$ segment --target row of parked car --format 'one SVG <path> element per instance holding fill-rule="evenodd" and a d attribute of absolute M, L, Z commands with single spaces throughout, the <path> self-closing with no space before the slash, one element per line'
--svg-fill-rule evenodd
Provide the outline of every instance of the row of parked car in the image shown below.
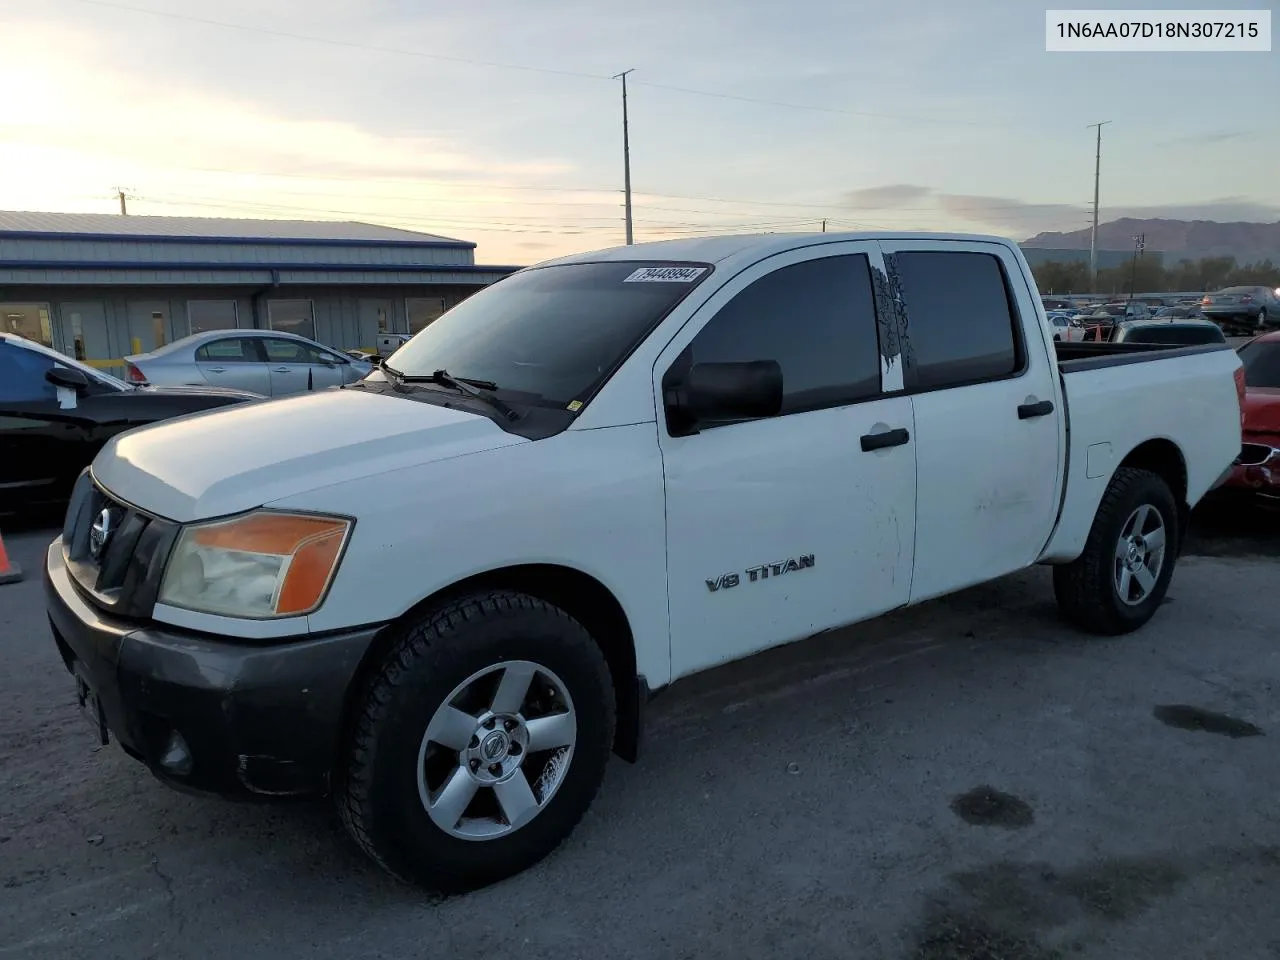
<path fill-rule="evenodd" d="M 77 476 L 110 437 L 131 428 L 238 403 L 336 387 L 363 380 L 376 366 L 378 355 L 350 355 L 301 336 L 270 330 L 211 330 L 182 338 L 151 352 L 126 357 L 123 380 L 20 336 L 0 333 L 0 515 L 29 507 L 64 503 Z"/>
<path fill-rule="evenodd" d="M 1102 302 L 1084 302 L 1070 299 L 1046 297 L 1042 299 L 1059 340 L 1120 339 L 1121 324 L 1133 321 L 1154 321 L 1152 325 L 1129 329 L 1142 330 L 1141 338 L 1146 342 L 1179 343 L 1197 343 L 1218 342 L 1218 338 L 1204 326 L 1208 324 L 1219 329 L 1224 336 L 1251 336 L 1280 326 L 1280 290 L 1261 286 L 1235 286 L 1197 298 L 1156 303 L 1127 299 L 1119 299 Z M 1174 339 L 1159 339 L 1162 328 L 1155 324 L 1171 324 L 1165 332 Z M 1085 331 L 1097 328 L 1093 336 L 1086 336 Z"/>

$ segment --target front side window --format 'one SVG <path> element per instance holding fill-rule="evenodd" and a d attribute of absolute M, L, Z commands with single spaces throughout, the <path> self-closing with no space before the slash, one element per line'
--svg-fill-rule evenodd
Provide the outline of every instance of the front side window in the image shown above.
<path fill-rule="evenodd" d="M 1240 348 L 1238 352 L 1242 360 L 1247 387 L 1262 388 L 1280 389 L 1280 341 L 1255 341 Z"/>
<path fill-rule="evenodd" d="M 999 259 L 992 254 L 962 251 L 903 251 L 892 255 L 901 284 L 914 356 L 915 387 L 929 389 L 1013 376 L 1020 368 L 1023 360 L 1017 320 Z"/>
<path fill-rule="evenodd" d="M 271 329 L 313 339 L 315 335 L 315 328 L 312 302 L 308 300 L 274 300 L 268 302 L 268 318 Z"/>
<path fill-rule="evenodd" d="M 454 377 L 494 382 L 499 390 L 522 394 L 530 404 L 577 410 L 574 404 L 586 401 L 659 321 L 712 271 L 709 266 L 693 264 L 667 265 L 630 261 L 564 264 L 517 272 L 479 291 L 436 319 L 388 359 L 387 364 L 396 373 L 425 377 L 442 368 Z"/>
<path fill-rule="evenodd" d="M 751 283 L 716 313 L 683 353 L 678 365 L 771 360 L 779 363 L 783 376 L 783 415 L 853 403 L 879 395 L 881 367 L 873 291 L 868 257 L 858 254 L 819 258 L 782 267 Z"/>
<path fill-rule="evenodd" d="M 263 338 L 262 342 L 269 362 L 278 363 L 317 364 L 324 362 L 335 362 L 335 358 L 331 356 L 326 356 L 319 350 L 311 345 L 297 341 L 274 338 Z"/>
<path fill-rule="evenodd" d="M 0 402 L 11 403 L 27 403 L 56 399 L 56 387 L 45 379 L 45 373 L 55 365 L 53 358 L 35 351 L 0 342 Z"/>

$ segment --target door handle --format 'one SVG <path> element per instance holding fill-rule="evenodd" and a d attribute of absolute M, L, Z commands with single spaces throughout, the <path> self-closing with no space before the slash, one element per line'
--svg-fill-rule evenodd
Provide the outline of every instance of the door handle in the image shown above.
<path fill-rule="evenodd" d="M 861 436 L 861 449 L 866 452 L 904 445 L 909 442 L 909 432 L 904 428 L 898 428 L 878 433 Z"/>
<path fill-rule="evenodd" d="M 1053 412 L 1054 408 L 1052 401 L 1046 400 L 1037 402 L 1020 404 L 1017 409 L 1019 418 L 1023 420 L 1045 416 Z"/>
<path fill-rule="evenodd" d="M 272 372 L 285 373 L 293 372 L 287 367 L 275 367 L 277 368 L 272 368 Z"/>
<path fill-rule="evenodd" d="M 208 367 L 209 372 L 220 373 L 225 372 L 225 367 L 217 366 L 219 367 Z"/>

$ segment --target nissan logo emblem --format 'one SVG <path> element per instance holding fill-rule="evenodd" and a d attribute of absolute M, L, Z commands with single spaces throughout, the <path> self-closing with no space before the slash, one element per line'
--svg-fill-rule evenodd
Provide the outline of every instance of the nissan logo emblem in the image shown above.
<path fill-rule="evenodd" d="M 109 509 L 102 509 L 92 526 L 89 533 L 89 550 L 91 557 L 95 560 L 99 560 L 113 530 L 112 516 Z"/>

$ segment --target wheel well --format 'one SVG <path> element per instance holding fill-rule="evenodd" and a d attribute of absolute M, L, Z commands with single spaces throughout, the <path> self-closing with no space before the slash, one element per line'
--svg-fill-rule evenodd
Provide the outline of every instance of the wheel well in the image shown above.
<path fill-rule="evenodd" d="M 344 711 L 344 733 L 339 749 L 343 750 L 368 680 L 398 637 L 397 626 L 460 595 L 487 590 L 506 589 L 534 596 L 558 607 L 576 619 L 594 638 L 604 654 L 612 676 L 617 714 L 614 749 L 623 759 L 634 762 L 638 753 L 640 716 L 643 706 L 642 683 L 637 674 L 634 637 L 622 606 L 610 591 L 596 579 L 574 569 L 557 565 L 531 564 L 494 570 L 462 580 L 424 599 L 379 633 L 365 654 L 348 689 Z"/>
<path fill-rule="evenodd" d="M 1179 529 L 1184 532 L 1188 526 L 1190 509 L 1187 500 L 1187 473 L 1185 460 L 1178 446 L 1168 439 L 1159 438 L 1146 441 L 1138 446 L 1125 457 L 1120 466 L 1147 470 L 1157 474 L 1169 485 L 1179 509 Z"/>

